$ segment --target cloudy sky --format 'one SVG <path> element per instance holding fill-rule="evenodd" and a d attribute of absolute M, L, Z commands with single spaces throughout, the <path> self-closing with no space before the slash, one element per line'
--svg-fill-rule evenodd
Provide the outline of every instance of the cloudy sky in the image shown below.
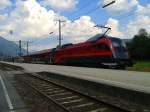
<path fill-rule="evenodd" d="M 132 38 L 137 32 L 141 28 L 145 28 L 150 33 L 150 0 L 116 0 L 116 3 L 104 9 L 102 7 L 103 5 L 108 3 L 113 0 L 0 0 L 0 35 L 9 40 L 17 41 L 20 40 L 31 41 L 30 50 L 40 50 L 49 48 L 54 47 L 58 44 L 58 23 L 56 20 L 60 19 L 66 21 L 62 25 L 62 36 L 63 38 L 62 43 L 66 43 L 70 42 L 75 43 L 81 42 L 86 40 L 92 36 L 98 33 L 102 33 L 103 30 L 93 27 L 97 24 L 108 26 L 112 28 L 108 35 L 119 37 L 117 38 Z M 49 35 L 50 32 L 53 32 L 53 34 Z"/>

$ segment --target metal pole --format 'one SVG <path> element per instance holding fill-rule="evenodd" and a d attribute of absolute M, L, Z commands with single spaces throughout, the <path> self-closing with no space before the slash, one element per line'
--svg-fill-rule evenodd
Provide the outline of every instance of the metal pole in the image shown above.
<path fill-rule="evenodd" d="M 62 41 L 61 32 L 61 23 L 66 21 L 63 21 L 59 19 L 60 20 L 54 20 L 59 22 L 59 45 L 57 46 L 61 47 L 61 39 Z"/>
<path fill-rule="evenodd" d="M 21 47 L 21 40 L 19 40 L 19 56 L 23 55 L 22 54 Z"/>
<path fill-rule="evenodd" d="M 59 47 L 61 47 L 61 21 L 59 19 Z"/>
<path fill-rule="evenodd" d="M 27 40 L 27 56 L 29 53 L 28 49 L 29 45 L 29 42 Z"/>

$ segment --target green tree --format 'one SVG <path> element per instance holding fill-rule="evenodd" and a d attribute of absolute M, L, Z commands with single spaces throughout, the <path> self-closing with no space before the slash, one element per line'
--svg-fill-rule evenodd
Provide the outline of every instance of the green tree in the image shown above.
<path fill-rule="evenodd" d="M 137 35 L 135 35 L 132 41 L 129 46 L 129 50 L 131 54 L 131 56 L 135 59 L 145 60 L 146 59 L 150 59 L 150 38 L 146 30 L 144 29 L 140 29 Z"/>

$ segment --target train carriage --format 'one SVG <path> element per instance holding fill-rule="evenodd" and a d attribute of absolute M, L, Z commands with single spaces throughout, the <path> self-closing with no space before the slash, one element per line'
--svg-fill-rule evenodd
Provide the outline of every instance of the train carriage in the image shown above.
<path fill-rule="evenodd" d="M 41 62 L 53 64 L 74 65 L 87 65 L 85 66 L 92 65 L 99 65 L 112 66 L 119 67 L 132 66 L 133 64 L 130 58 L 124 42 L 120 39 L 119 38 L 111 37 L 110 37 L 106 35 L 98 34 L 93 37 L 82 43 L 74 44 L 66 44 L 56 48 L 46 50 L 38 52 L 37 53 L 26 56 L 24 56 L 24 60 L 27 61 Z"/>

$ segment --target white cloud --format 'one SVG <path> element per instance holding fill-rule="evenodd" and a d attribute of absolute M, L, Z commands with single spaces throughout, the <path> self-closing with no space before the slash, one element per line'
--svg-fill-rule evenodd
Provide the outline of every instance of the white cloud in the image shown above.
<path fill-rule="evenodd" d="M 43 0 L 42 4 L 46 6 L 49 6 L 56 10 L 64 11 L 65 10 L 69 10 L 75 8 L 75 7 L 78 2 L 78 0 Z"/>
<path fill-rule="evenodd" d="M 35 1 L 37 0 L 30 0 L 26 1 L 19 1 L 17 2 L 17 6 L 15 10 L 13 10 L 9 17 L 3 22 L 0 22 L 1 26 L 0 25 L 0 29 L 3 29 L 3 31 L 0 31 L 0 34 L 6 38 L 10 40 L 17 40 L 22 39 L 22 40 L 30 38 L 43 38 L 48 36 L 49 32 L 54 31 L 54 36 L 58 36 L 58 25 L 55 20 L 59 18 L 67 20 L 66 21 L 65 26 L 62 26 L 62 36 L 68 37 L 68 41 L 69 40 L 73 42 L 78 42 L 82 40 L 84 40 L 88 37 L 93 35 L 100 31 L 98 31 L 95 27 L 94 29 L 95 22 L 94 24 L 89 16 L 84 16 L 79 19 L 72 22 L 65 17 L 59 15 L 53 11 L 52 10 L 48 11 L 37 2 Z M 13 35 L 10 35 L 8 31 L 13 30 Z"/>
<path fill-rule="evenodd" d="M 110 36 L 119 37 L 123 37 L 123 33 L 119 31 L 119 21 L 115 19 L 111 18 L 109 18 L 106 25 L 107 26 L 111 28 L 111 30 L 109 34 Z"/>
<path fill-rule="evenodd" d="M 1 10 L 11 5 L 11 4 L 10 0 L 1 0 L 0 3 L 0 10 Z"/>
<path fill-rule="evenodd" d="M 35 0 L 30 0 L 22 1 L 18 0 L 16 4 L 16 8 L 9 14 L 11 15 L 1 15 L 0 18 L 0 35 L 4 37 L 9 40 L 26 40 L 34 38 L 44 38 L 48 37 L 50 32 L 54 31 L 53 35 L 51 36 L 58 37 L 58 22 L 56 25 L 56 19 L 60 18 L 67 21 L 62 25 L 62 29 L 63 43 L 70 42 L 76 43 L 81 42 L 86 40 L 90 37 L 102 32 L 103 31 L 94 27 L 96 25 L 89 16 L 83 16 L 78 19 L 74 21 L 71 21 L 65 17 L 58 14 L 52 10 L 48 10 L 44 7 L 43 7 Z M 110 35 L 115 36 L 122 36 L 121 32 L 119 32 L 119 23 L 118 21 L 111 18 L 107 21 L 107 26 L 109 26 L 112 28 L 112 32 L 110 32 Z M 55 47 L 56 43 L 54 41 L 54 45 L 35 45 L 35 47 L 32 47 L 37 50 L 46 49 L 50 47 Z M 13 31 L 12 35 L 8 32 Z"/>
<path fill-rule="evenodd" d="M 55 26 L 54 23 L 55 15 L 54 11 L 48 11 L 43 7 L 40 6 L 36 1 L 37 0 L 30 0 L 26 1 L 19 1 L 17 2 L 17 6 L 15 10 L 13 11 L 12 12 L 10 16 L 4 21 L 6 22 L 1 23 L 2 25 L 0 26 L 1 28 L 2 29 L 8 32 L 7 38 L 12 39 L 16 39 L 16 40 L 20 39 L 31 38 L 40 38 L 46 34 L 49 34 L 50 31 L 54 30 Z M 10 38 L 9 31 L 12 30 L 13 30 L 13 37 L 11 36 Z M 4 36 L 6 36 L 5 34 Z"/>
<path fill-rule="evenodd" d="M 64 28 L 63 34 L 65 37 L 72 38 L 74 42 L 79 42 L 87 40 L 88 38 L 96 34 L 102 32 L 93 26 L 95 26 L 95 24 L 91 19 L 91 17 L 87 16 L 83 16 L 79 18 L 79 19 L 72 22 L 71 21 L 67 21 L 66 26 Z"/>
<path fill-rule="evenodd" d="M 0 15 L 0 21 L 4 21 L 8 16 L 7 14 L 2 14 L 4 15 Z"/>
<path fill-rule="evenodd" d="M 137 15 L 148 15 L 146 14 L 150 15 L 150 4 L 148 4 L 148 5 L 144 7 L 145 6 L 139 5 L 138 6 L 136 11 Z"/>
<path fill-rule="evenodd" d="M 141 28 L 145 28 L 150 34 L 150 17 L 149 16 L 145 16 L 142 15 L 138 16 L 133 20 L 131 20 L 127 26 L 125 34 L 126 32 L 127 36 L 127 37 L 131 38 L 138 33 L 138 32 Z"/>
<path fill-rule="evenodd" d="M 148 32 L 149 34 L 150 32 L 150 4 L 148 4 L 148 5 L 144 7 L 145 6 L 139 5 L 138 6 L 136 11 L 134 12 L 136 13 L 135 17 L 136 15 L 135 19 L 131 20 L 130 21 L 127 26 L 126 29 L 125 33 L 126 33 L 128 38 L 131 38 L 138 33 L 138 31 L 142 28 L 146 29 Z"/>
<path fill-rule="evenodd" d="M 65 26 L 62 27 L 62 39 L 63 37 L 62 43 L 66 42 L 68 43 L 72 42 L 70 43 L 77 43 L 85 41 L 96 34 L 101 33 L 102 33 L 102 30 L 95 27 L 94 28 L 95 24 L 94 21 L 93 23 L 90 17 L 88 16 L 83 16 L 79 18 L 79 19 L 72 22 L 68 20 L 66 21 Z M 121 37 L 122 39 L 123 35 L 124 34 L 119 31 L 119 24 L 118 20 L 117 20 L 110 18 L 109 18 L 107 22 L 107 25 L 105 26 L 111 27 L 112 30 L 111 31 L 108 35 L 116 37 L 120 38 L 118 37 Z M 53 44 L 45 45 L 35 45 L 30 49 L 35 50 L 39 50 L 51 48 L 56 47 L 56 46 L 58 43 L 56 40 Z"/>
<path fill-rule="evenodd" d="M 7 21 L 6 21 L 8 17 L 8 15 L 7 14 L 4 14 L 0 15 L 0 36 L 4 36 L 3 37 L 8 36 L 8 34 L 9 30 L 12 25 L 11 24 L 7 24 Z M 7 38 L 8 37 L 6 37 L 6 38 Z"/>
<path fill-rule="evenodd" d="M 121 13 L 130 11 L 130 10 L 139 4 L 138 0 L 116 0 L 116 2 L 115 3 L 111 5 L 106 8 L 107 11 L 113 13 L 111 12 L 116 13 L 117 13 L 117 14 L 121 12 Z M 111 2 L 113 0 L 103 0 L 103 4 L 107 4 Z"/>

